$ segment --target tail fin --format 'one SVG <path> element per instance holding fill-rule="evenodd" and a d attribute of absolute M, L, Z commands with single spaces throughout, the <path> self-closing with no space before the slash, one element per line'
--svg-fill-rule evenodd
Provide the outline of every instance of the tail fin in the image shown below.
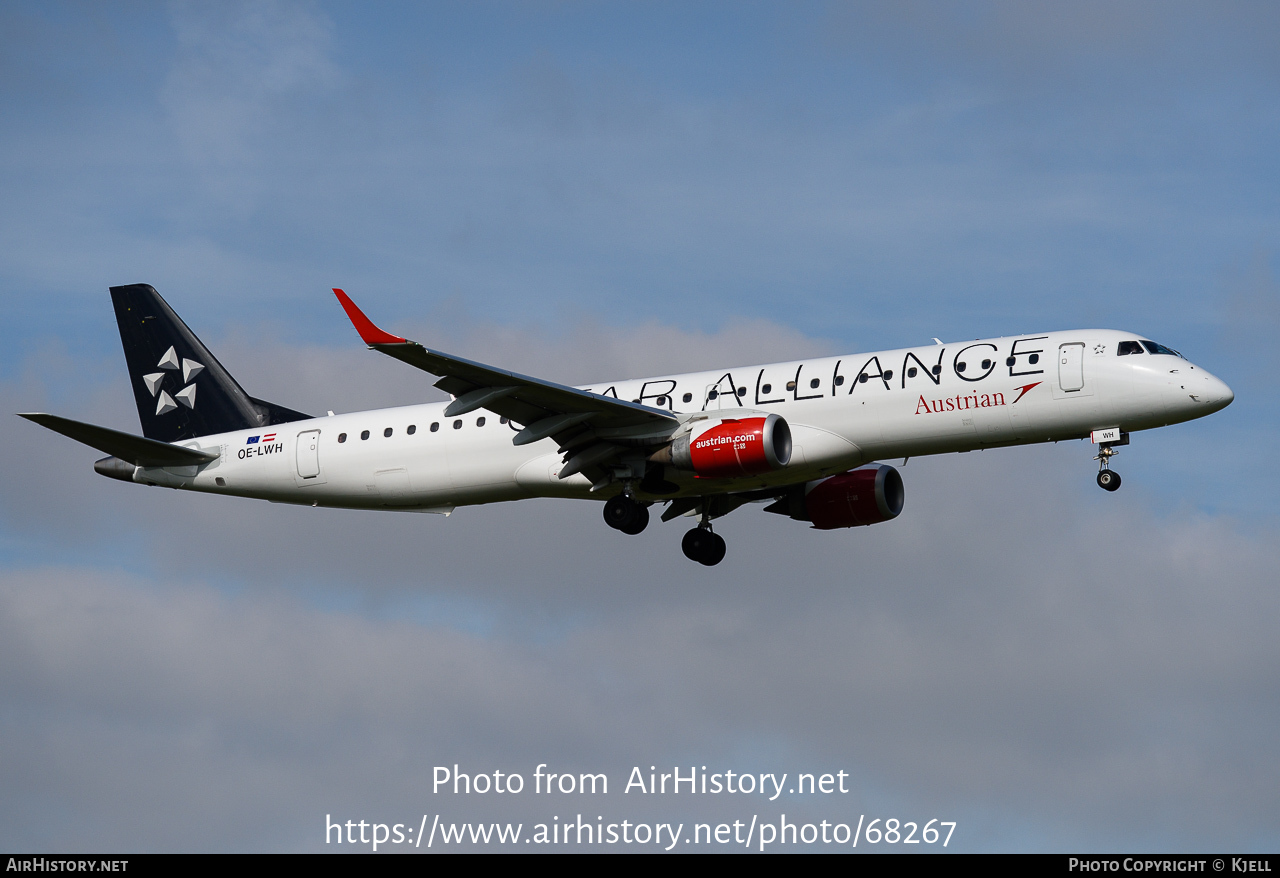
<path fill-rule="evenodd" d="M 311 416 L 249 396 L 153 288 L 146 284 L 111 287 L 110 290 L 143 432 L 147 438 L 169 443 L 206 435 L 307 419 Z"/>

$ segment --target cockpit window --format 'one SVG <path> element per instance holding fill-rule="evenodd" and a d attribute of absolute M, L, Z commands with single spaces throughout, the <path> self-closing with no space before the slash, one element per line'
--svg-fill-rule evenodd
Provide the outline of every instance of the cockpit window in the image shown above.
<path fill-rule="evenodd" d="M 1137 341 L 1122 341 L 1118 343 L 1117 352 L 1117 356 L 1123 356 L 1133 354 L 1139 354 L 1143 353 L 1143 349 L 1141 343 Z"/>
<path fill-rule="evenodd" d="M 1143 340 L 1141 343 L 1150 354 L 1156 354 L 1169 355 L 1178 357 L 1182 357 L 1178 352 L 1174 350 L 1148 340 Z"/>

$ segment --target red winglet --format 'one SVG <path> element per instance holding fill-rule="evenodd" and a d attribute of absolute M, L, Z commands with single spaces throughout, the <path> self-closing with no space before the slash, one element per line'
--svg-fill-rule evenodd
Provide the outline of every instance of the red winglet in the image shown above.
<path fill-rule="evenodd" d="M 343 290 L 336 288 L 332 289 L 364 342 L 368 345 L 405 343 L 407 339 L 395 336 L 380 329 L 359 309 Z"/>

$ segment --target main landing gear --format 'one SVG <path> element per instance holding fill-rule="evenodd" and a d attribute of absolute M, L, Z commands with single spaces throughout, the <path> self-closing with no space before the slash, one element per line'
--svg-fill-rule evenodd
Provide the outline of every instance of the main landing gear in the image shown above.
<path fill-rule="evenodd" d="M 637 535 L 645 529 L 649 521 L 649 512 L 647 506 L 638 502 L 627 494 L 619 494 L 606 502 L 604 510 L 604 520 L 610 527 L 630 535 Z"/>
<path fill-rule="evenodd" d="M 702 524 L 687 532 L 682 541 L 682 549 L 685 555 L 690 559 L 706 566 L 714 566 L 722 561 L 726 553 L 726 545 L 725 540 L 711 530 L 709 524 Z"/>
<path fill-rule="evenodd" d="M 1100 444 L 1099 453 L 1094 459 L 1099 461 L 1100 466 L 1097 478 L 1097 484 L 1106 491 L 1113 492 L 1119 489 L 1122 481 L 1120 475 L 1109 468 L 1109 459 L 1119 453 L 1110 444 Z"/>
<path fill-rule="evenodd" d="M 708 499 L 703 502 L 701 520 L 698 526 L 687 532 L 682 541 L 682 550 L 689 559 L 706 566 L 714 566 L 721 562 L 725 556 L 727 547 L 724 539 L 712 531 L 710 523 L 711 501 Z"/>
<path fill-rule="evenodd" d="M 710 501 L 703 503 L 702 519 L 698 526 L 689 531 L 682 540 L 682 549 L 687 558 L 707 566 L 713 566 L 721 562 L 726 554 L 726 544 L 723 538 L 713 532 L 710 523 Z M 649 522 L 648 504 L 637 501 L 628 490 L 609 499 L 605 504 L 603 515 L 608 526 L 627 534 L 634 535 L 641 533 Z"/>

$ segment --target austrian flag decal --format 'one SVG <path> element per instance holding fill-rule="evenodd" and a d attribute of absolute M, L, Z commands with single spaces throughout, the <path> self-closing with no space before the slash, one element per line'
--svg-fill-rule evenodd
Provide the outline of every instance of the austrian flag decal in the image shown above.
<path fill-rule="evenodd" d="M 283 449 L 283 444 L 277 440 L 277 433 L 271 433 L 251 436 L 247 437 L 245 447 L 239 449 L 238 456 L 241 460 L 249 458 L 281 453 Z"/>

